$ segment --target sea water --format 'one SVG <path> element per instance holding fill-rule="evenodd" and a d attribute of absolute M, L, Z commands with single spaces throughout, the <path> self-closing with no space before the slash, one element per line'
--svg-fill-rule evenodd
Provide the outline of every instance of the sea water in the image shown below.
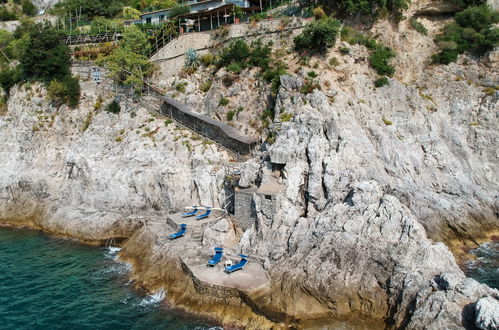
<path fill-rule="evenodd" d="M 127 263 L 120 262 L 117 257 L 119 247 L 98 248 L 82 245 L 75 241 L 53 238 L 39 232 L 15 230 L 0 228 L 0 329 L 200 329 L 221 329 L 205 320 L 195 318 L 170 309 L 160 302 L 167 293 L 161 291 L 150 295 L 142 295 L 133 289 L 132 284 L 128 279 L 130 267 Z M 499 241 L 493 241 L 482 245 L 471 252 L 478 256 L 476 260 L 467 263 L 467 275 L 494 288 L 499 288 Z"/>
<path fill-rule="evenodd" d="M 484 243 L 470 252 L 476 256 L 476 260 L 473 260 L 466 263 L 466 270 L 467 276 L 471 277 L 480 282 L 486 284 L 490 287 L 499 289 L 499 240 L 496 240 Z"/>
<path fill-rule="evenodd" d="M 39 232 L 5 229 L 0 227 L 0 329 L 216 329 L 213 324 L 173 310 L 161 303 L 166 293 L 161 291 L 151 295 L 142 295 L 133 289 L 132 283 L 128 280 L 130 267 L 127 263 L 120 262 L 117 258 L 118 248 L 99 248 L 82 245 L 75 241 L 53 238 Z"/>

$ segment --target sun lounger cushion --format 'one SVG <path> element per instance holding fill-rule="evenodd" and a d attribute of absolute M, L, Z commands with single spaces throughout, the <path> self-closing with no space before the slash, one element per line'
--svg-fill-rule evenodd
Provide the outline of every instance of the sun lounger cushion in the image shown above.
<path fill-rule="evenodd" d="M 223 253 L 223 249 L 221 248 L 215 248 L 215 254 L 212 259 L 209 260 L 208 263 L 209 266 L 214 266 L 222 259 Z"/>
<path fill-rule="evenodd" d="M 180 227 L 179 231 L 173 234 L 169 235 L 170 240 L 171 239 L 175 239 L 177 238 L 185 235 L 187 226 L 186 224 L 181 224 Z"/>
<path fill-rule="evenodd" d="M 199 220 L 204 219 L 210 216 L 210 215 L 212 211 L 210 208 L 207 208 L 206 212 L 203 214 L 196 216 L 196 219 Z"/>
<path fill-rule="evenodd" d="M 247 261 L 246 256 L 244 256 L 239 263 L 233 265 L 225 268 L 225 271 L 229 273 L 231 273 L 238 270 L 243 269 L 243 267 L 247 264 L 248 260 Z M 241 256 L 243 256 L 242 254 Z"/>

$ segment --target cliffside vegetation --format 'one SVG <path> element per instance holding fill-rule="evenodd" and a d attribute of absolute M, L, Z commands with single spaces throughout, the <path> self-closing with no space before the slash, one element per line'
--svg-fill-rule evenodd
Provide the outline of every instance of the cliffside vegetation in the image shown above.
<path fill-rule="evenodd" d="M 441 33 L 435 38 L 441 50 L 440 53 L 434 55 L 434 61 L 438 63 L 447 64 L 456 60 L 459 54 L 468 52 L 479 57 L 499 44 L 499 28 L 493 25 L 499 22 L 499 13 L 494 11 L 486 5 L 481 5 L 474 7 L 469 7 L 455 15 L 455 22 L 446 25 Z"/>
<path fill-rule="evenodd" d="M 70 63 L 69 48 L 61 42 L 59 32 L 49 25 L 35 24 L 30 21 L 24 21 L 12 34 L 6 31 L 0 31 L 2 56 L 0 63 L 0 85 L 8 96 L 11 87 L 22 81 L 43 82 L 49 89 L 49 94 L 56 103 L 65 103 L 72 107 L 77 106 L 80 93 L 78 78 L 70 76 Z"/>
<path fill-rule="evenodd" d="M 0 21 L 7 21 L 16 20 L 25 16 L 33 16 L 37 14 L 37 9 L 30 0 L 0 0 Z"/>
<path fill-rule="evenodd" d="M 151 47 L 147 40 L 147 36 L 136 26 L 131 26 L 125 30 L 123 37 L 119 44 L 119 47 L 113 50 L 110 55 L 98 57 L 97 63 L 100 65 L 106 65 L 111 72 L 111 76 L 116 82 L 133 88 L 138 92 L 142 91 L 143 83 L 143 79 L 152 73 L 152 65 L 149 61 L 147 56 Z"/>

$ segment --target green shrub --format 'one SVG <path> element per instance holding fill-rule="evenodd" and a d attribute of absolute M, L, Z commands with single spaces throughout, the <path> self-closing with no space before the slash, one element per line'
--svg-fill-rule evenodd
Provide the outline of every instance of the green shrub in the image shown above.
<path fill-rule="evenodd" d="M 338 66 L 339 64 L 338 59 L 336 57 L 332 57 L 329 61 L 329 64 L 334 67 Z"/>
<path fill-rule="evenodd" d="M 233 64 L 228 65 L 226 69 L 231 72 L 238 74 L 241 73 L 242 69 L 240 64 L 236 63 L 231 63 Z"/>
<path fill-rule="evenodd" d="M 281 113 L 279 117 L 279 118 L 281 121 L 282 122 L 286 122 L 290 121 L 293 117 L 294 116 L 290 113 Z"/>
<path fill-rule="evenodd" d="M 378 88 L 383 86 L 388 85 L 390 84 L 388 78 L 386 77 L 382 77 L 378 78 L 375 82 L 375 86 Z"/>
<path fill-rule="evenodd" d="M 384 14 L 391 14 L 398 18 L 400 18 L 402 11 L 408 8 L 409 0 L 385 0 L 381 1 L 377 0 L 340 0 L 332 2 L 332 9 L 341 16 L 354 16 L 358 14 L 380 16 Z"/>
<path fill-rule="evenodd" d="M 475 7 L 470 7 L 455 15 L 455 23 L 451 23 L 446 25 L 441 33 L 435 38 L 441 50 L 441 52 L 433 56 L 434 61 L 443 64 L 447 64 L 456 60 L 460 53 L 469 52 L 477 56 L 481 56 L 490 50 L 499 45 L 499 28 L 493 26 L 499 22 L 499 13 L 494 11 L 486 5 L 482 5 Z"/>
<path fill-rule="evenodd" d="M 369 58 L 370 63 L 375 70 L 378 74 L 382 75 L 393 76 L 395 69 L 389 62 L 391 58 L 395 57 L 395 53 L 390 48 L 380 45 L 373 50 Z"/>
<path fill-rule="evenodd" d="M 171 19 L 178 16 L 184 15 L 190 13 L 191 9 L 191 7 L 187 5 L 184 5 L 178 4 L 169 10 L 169 18 Z"/>
<path fill-rule="evenodd" d="M 280 77 L 287 74 L 287 66 L 282 62 L 278 62 L 275 66 L 274 68 L 270 68 L 266 70 L 263 74 L 263 78 L 268 82 L 272 84 L 271 88 L 273 93 L 276 95 L 280 86 Z"/>
<path fill-rule="evenodd" d="M 203 65 L 208 66 L 212 65 L 213 64 L 215 59 L 213 54 L 211 53 L 206 53 L 200 57 L 200 61 Z"/>
<path fill-rule="evenodd" d="M 61 80 L 54 80 L 50 82 L 47 88 L 48 95 L 51 100 L 57 103 L 65 104 L 72 108 L 76 107 L 78 105 L 80 96 L 80 87 L 78 78 L 69 76 Z"/>
<path fill-rule="evenodd" d="M 426 36 L 428 33 L 428 32 L 425 26 L 414 18 L 411 18 L 409 22 L 411 27 L 419 33 Z"/>
<path fill-rule="evenodd" d="M 347 55 L 350 54 L 350 49 L 346 47 L 342 47 L 339 49 L 341 54 L 343 55 Z"/>
<path fill-rule="evenodd" d="M 0 21 L 11 21 L 19 19 L 16 13 L 9 10 L 3 6 L 0 6 Z"/>
<path fill-rule="evenodd" d="M 3 89 L 7 96 L 9 96 L 10 90 L 13 86 L 21 81 L 21 71 L 17 68 L 13 69 L 9 68 L 7 68 L 1 71 L 0 72 L 0 85 Z"/>
<path fill-rule="evenodd" d="M 183 82 L 175 84 L 175 89 L 180 92 L 183 93 L 185 93 L 186 89 L 186 86 L 189 84 L 186 82 Z"/>
<path fill-rule="evenodd" d="M 223 97 L 221 97 L 219 101 L 219 104 L 217 105 L 222 106 L 227 106 L 229 104 L 229 100 L 227 98 Z"/>
<path fill-rule="evenodd" d="M 107 105 L 106 110 L 108 112 L 116 114 L 120 112 L 121 110 L 121 108 L 119 104 L 114 100 L 109 104 Z"/>
<path fill-rule="evenodd" d="M 314 71 L 309 71 L 307 74 L 308 77 L 312 78 L 316 78 L 318 76 L 316 72 Z"/>
<path fill-rule="evenodd" d="M 94 105 L 94 110 L 96 110 L 96 111 L 101 109 L 102 107 L 103 100 L 101 96 L 99 96 Z"/>
<path fill-rule="evenodd" d="M 321 19 L 326 17 L 326 13 L 325 12 L 322 8 L 323 7 L 316 7 L 318 8 L 314 8 L 313 12 L 315 19 Z"/>
<path fill-rule="evenodd" d="M 384 124 L 388 126 L 393 124 L 393 122 L 385 118 L 382 118 L 382 119 L 384 123 Z"/>
<path fill-rule="evenodd" d="M 237 111 L 231 110 L 227 112 L 226 117 L 227 121 L 232 121 L 234 117 L 234 115 L 237 113 L 235 112 Z"/>
<path fill-rule="evenodd" d="M 200 89 L 203 92 L 208 92 L 210 89 L 212 85 L 212 80 L 209 80 L 201 84 Z"/>
<path fill-rule="evenodd" d="M 23 0 L 21 3 L 22 10 L 25 15 L 30 16 L 35 16 L 37 13 L 37 9 L 30 0 Z"/>
<path fill-rule="evenodd" d="M 298 49 L 309 49 L 321 52 L 325 52 L 329 48 L 335 45 L 336 39 L 341 25 L 340 21 L 329 17 L 316 21 L 306 26 L 302 33 L 294 38 L 295 47 Z"/>
<path fill-rule="evenodd" d="M 223 50 L 218 63 L 219 67 L 226 66 L 232 63 L 244 63 L 250 54 L 250 50 L 248 45 L 243 39 L 239 39 L 232 42 L 228 47 Z"/>
<path fill-rule="evenodd" d="M 319 84 L 313 80 L 309 79 L 305 79 L 305 81 L 303 85 L 300 90 L 301 93 L 303 94 L 307 94 L 312 93 L 314 89 L 322 90 Z"/>
<path fill-rule="evenodd" d="M 61 42 L 60 34 L 56 29 L 49 26 L 43 26 L 39 24 L 27 27 L 30 38 L 25 50 L 20 59 L 19 65 L 23 77 L 48 83 L 55 79 L 60 81 L 65 77 L 70 75 L 70 59 L 68 46 Z"/>
<path fill-rule="evenodd" d="M 0 115 L 6 114 L 8 110 L 7 101 L 5 97 L 0 97 Z"/>
<path fill-rule="evenodd" d="M 256 66 L 264 69 L 267 68 L 270 62 L 271 48 L 263 43 L 260 39 L 259 39 L 251 43 L 251 49 L 248 60 L 251 66 Z"/>

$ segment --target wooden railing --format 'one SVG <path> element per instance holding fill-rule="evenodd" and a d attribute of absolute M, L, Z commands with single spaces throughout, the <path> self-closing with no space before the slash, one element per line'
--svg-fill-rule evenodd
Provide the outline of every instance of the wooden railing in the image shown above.
<path fill-rule="evenodd" d="M 116 42 L 122 38 L 122 34 L 119 32 L 107 32 L 109 33 L 97 34 L 82 34 L 66 36 L 61 38 L 61 39 L 65 44 L 69 45 L 90 44 L 95 43 Z"/>

